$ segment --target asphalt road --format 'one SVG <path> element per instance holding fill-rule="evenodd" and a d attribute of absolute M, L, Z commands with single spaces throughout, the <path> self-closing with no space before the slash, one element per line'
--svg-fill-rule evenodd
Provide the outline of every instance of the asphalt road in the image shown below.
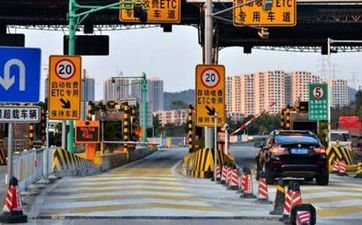
<path fill-rule="evenodd" d="M 178 149 L 161 150 L 146 158 L 99 175 L 86 177 L 63 178 L 45 190 L 27 214 L 32 218 L 27 224 L 82 224 L 86 225 L 101 224 L 129 224 L 133 225 L 154 224 L 181 224 L 202 225 L 206 224 L 217 225 L 226 224 L 230 225 L 237 224 L 261 224 L 284 224 L 269 215 L 269 211 L 274 207 L 270 204 L 260 204 L 248 199 L 240 199 L 239 194 L 207 179 L 194 179 L 181 175 L 177 165 L 183 155 L 187 153 L 187 149 Z M 327 225 L 362 224 L 362 197 L 360 193 L 362 189 L 362 179 L 357 180 L 351 176 L 347 177 L 339 177 L 332 174 L 330 185 L 326 187 L 317 185 L 313 183 L 301 183 L 302 197 L 304 203 L 311 203 L 317 208 L 318 216 L 318 224 Z M 238 165 L 254 168 L 254 160 L 257 149 L 250 144 L 243 144 L 230 147 L 230 152 L 234 155 Z M 268 187 L 270 201 L 275 199 L 275 186 Z M 254 193 L 257 192 L 257 184 L 254 179 Z"/>

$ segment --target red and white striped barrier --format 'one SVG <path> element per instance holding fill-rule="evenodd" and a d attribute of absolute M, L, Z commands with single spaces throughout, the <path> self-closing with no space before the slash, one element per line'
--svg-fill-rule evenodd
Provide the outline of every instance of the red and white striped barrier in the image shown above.
<path fill-rule="evenodd" d="M 221 179 L 221 166 L 222 165 L 218 164 L 215 171 L 216 173 L 216 179 L 219 180 Z"/>
<path fill-rule="evenodd" d="M 229 186 L 231 181 L 231 177 L 232 169 L 229 165 L 227 168 L 227 172 L 226 185 Z"/>
<path fill-rule="evenodd" d="M 347 176 L 346 169 L 347 171 L 347 166 L 345 161 L 343 160 L 342 159 L 339 163 L 338 175 L 341 176 Z"/>
<path fill-rule="evenodd" d="M 310 218 L 311 216 L 310 211 L 299 211 L 295 214 L 297 214 L 296 219 L 296 225 L 310 225 L 311 223 Z"/>
<path fill-rule="evenodd" d="M 253 194 L 253 187 L 252 182 L 250 169 L 247 169 L 245 173 L 246 173 L 244 181 L 245 181 L 244 184 L 244 191 L 242 195 L 241 196 L 241 197 L 246 198 L 255 198 L 255 196 Z"/>
<path fill-rule="evenodd" d="M 266 179 L 265 177 L 261 177 L 260 179 L 259 177 L 258 194 L 258 202 L 269 203 L 270 201 L 269 202 L 268 191 L 267 186 Z"/>
<path fill-rule="evenodd" d="M 236 168 L 232 169 L 231 168 L 231 172 L 230 179 L 229 188 L 232 190 L 237 190 L 238 186 L 238 173 Z"/>
<path fill-rule="evenodd" d="M 333 161 L 332 173 L 333 173 L 337 174 L 339 171 L 339 159 L 337 158 L 336 157 Z"/>
<path fill-rule="evenodd" d="M 227 167 L 225 164 L 222 168 L 221 180 L 220 181 L 221 184 L 225 184 L 226 180 L 227 171 Z"/>

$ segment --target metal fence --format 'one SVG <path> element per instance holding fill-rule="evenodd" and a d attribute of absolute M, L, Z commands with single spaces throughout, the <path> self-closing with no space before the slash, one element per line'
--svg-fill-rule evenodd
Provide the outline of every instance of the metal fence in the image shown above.
<path fill-rule="evenodd" d="M 13 153 L 13 175 L 18 179 L 19 183 L 19 187 L 20 191 L 25 190 L 28 185 L 33 183 L 42 179 L 47 179 L 48 175 L 52 173 L 52 163 L 51 154 L 52 148 L 43 148 L 39 149 L 25 150 L 20 153 Z"/>

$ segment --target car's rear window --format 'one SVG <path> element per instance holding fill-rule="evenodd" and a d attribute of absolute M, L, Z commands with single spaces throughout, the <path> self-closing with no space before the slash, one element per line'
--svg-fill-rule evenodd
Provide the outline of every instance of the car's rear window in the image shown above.
<path fill-rule="evenodd" d="M 304 135 L 279 135 L 275 137 L 275 140 L 276 144 L 280 145 L 285 144 L 304 143 L 305 144 L 319 144 L 319 142 L 314 136 Z"/>

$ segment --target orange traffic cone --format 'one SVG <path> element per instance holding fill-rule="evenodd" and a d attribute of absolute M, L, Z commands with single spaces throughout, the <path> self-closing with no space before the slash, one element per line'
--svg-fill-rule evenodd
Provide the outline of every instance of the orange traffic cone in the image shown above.
<path fill-rule="evenodd" d="M 336 157 L 333 161 L 332 173 L 334 174 L 338 174 L 339 168 L 339 159 L 337 158 Z"/>
<path fill-rule="evenodd" d="M 253 198 L 257 197 L 253 194 L 253 188 L 251 176 L 251 172 L 249 168 L 246 169 L 246 174 L 244 190 L 243 194 L 239 197 L 244 198 Z"/>
<path fill-rule="evenodd" d="M 339 167 L 338 174 L 336 175 L 341 176 L 348 176 L 347 172 L 346 174 L 347 167 L 346 162 L 343 160 L 342 159 L 339 163 Z"/>
<path fill-rule="evenodd" d="M 265 176 L 263 174 L 259 179 L 258 194 L 257 198 L 258 197 L 257 201 L 261 203 L 271 203 L 268 198 L 268 190 Z"/>
<path fill-rule="evenodd" d="M 12 177 L 9 183 L 9 187 L 6 196 L 5 203 L 3 209 L 3 213 L 0 217 L 0 222 L 3 223 L 23 223 L 27 222 L 27 216 L 23 214 L 19 191 L 18 188 L 18 180 L 14 177 Z"/>
<path fill-rule="evenodd" d="M 238 177 L 237 170 L 235 167 L 231 169 L 231 173 L 229 187 L 230 190 L 237 190 L 238 188 Z"/>

